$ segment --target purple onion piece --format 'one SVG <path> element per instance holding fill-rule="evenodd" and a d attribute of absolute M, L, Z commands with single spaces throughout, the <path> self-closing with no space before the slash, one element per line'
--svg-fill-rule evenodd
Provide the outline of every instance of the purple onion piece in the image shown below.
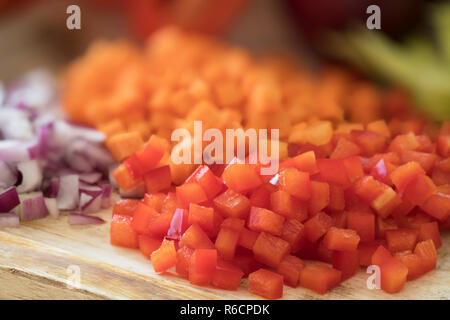
<path fill-rule="evenodd" d="M 28 147 L 23 142 L 12 140 L 2 140 L 0 143 L 0 160 L 1 160 L 7 163 L 12 162 L 18 162 L 30 160 L 29 152 L 28 151 Z"/>
<path fill-rule="evenodd" d="M 87 183 L 92 184 L 99 182 L 102 177 L 102 173 L 98 172 L 92 172 L 88 173 L 84 173 L 80 174 L 80 181 Z"/>
<path fill-rule="evenodd" d="M 27 221 L 39 219 L 46 217 L 48 215 L 48 211 L 42 193 L 34 197 L 25 199 L 22 201 L 21 206 L 20 219 L 23 221 Z"/>
<path fill-rule="evenodd" d="M 86 194 L 85 193 L 81 193 L 80 198 L 80 208 L 82 212 L 87 214 L 90 213 L 94 213 L 100 211 L 102 202 L 102 196 L 101 194 L 94 197 Z"/>
<path fill-rule="evenodd" d="M 16 174 L 12 171 L 6 163 L 2 161 L 0 161 L 0 184 L 5 188 L 12 186 L 16 183 L 17 179 L 17 178 Z"/>
<path fill-rule="evenodd" d="M 109 184 L 103 184 L 101 185 L 103 192 L 102 197 L 102 201 L 101 208 L 109 208 L 111 205 L 111 199 L 112 189 L 112 185 L 108 183 Z"/>
<path fill-rule="evenodd" d="M 18 193 L 23 193 L 37 190 L 41 187 L 43 176 L 42 171 L 37 161 L 38 160 L 31 160 L 27 161 L 18 163 L 17 167 L 18 171 L 22 174 L 22 180 L 21 184 L 17 187 Z"/>
<path fill-rule="evenodd" d="M 101 196 L 103 194 L 103 190 L 100 186 L 88 184 L 83 182 L 80 182 L 79 187 L 80 193 L 85 193 L 93 197 Z"/>
<path fill-rule="evenodd" d="M 50 184 L 48 190 L 48 197 L 52 198 L 56 198 L 58 194 L 59 186 L 59 178 L 53 178 L 50 180 Z"/>
<path fill-rule="evenodd" d="M 79 196 L 79 179 L 78 175 L 66 175 L 60 177 L 58 195 L 57 194 L 58 209 L 63 210 L 72 210 L 78 208 Z"/>
<path fill-rule="evenodd" d="M 104 220 L 98 217 L 96 217 L 88 215 L 76 213 L 70 213 L 69 216 L 68 220 L 69 224 L 74 225 L 82 225 L 97 224 L 101 224 L 105 222 Z"/>
<path fill-rule="evenodd" d="M 11 211 L 13 209 L 20 204 L 20 202 L 17 191 L 16 187 L 11 187 L 1 193 L 0 194 L 0 213 L 7 213 Z"/>
<path fill-rule="evenodd" d="M 19 227 L 20 225 L 20 220 L 18 216 L 16 214 L 12 213 L 4 213 L 0 214 L 0 228 L 9 227 Z"/>
<path fill-rule="evenodd" d="M 57 218 L 59 215 L 59 211 L 57 202 L 55 198 L 44 198 L 44 201 L 48 212 L 53 218 Z"/>

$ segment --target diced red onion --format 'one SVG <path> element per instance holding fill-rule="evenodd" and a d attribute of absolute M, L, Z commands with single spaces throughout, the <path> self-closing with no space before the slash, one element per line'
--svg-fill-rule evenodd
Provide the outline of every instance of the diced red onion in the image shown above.
<path fill-rule="evenodd" d="M 80 181 L 81 181 L 92 184 L 97 183 L 102 177 L 102 173 L 98 172 L 91 172 L 89 173 L 83 173 L 79 175 L 79 177 Z"/>
<path fill-rule="evenodd" d="M 25 199 L 24 199 L 21 204 L 20 219 L 23 221 L 27 221 L 34 220 L 46 217 L 49 213 L 46 206 L 42 193 L 34 197 Z"/>
<path fill-rule="evenodd" d="M 22 180 L 21 184 L 17 188 L 18 192 L 21 193 L 30 192 L 38 189 L 41 187 L 43 175 L 42 176 L 42 171 L 37 161 L 38 160 L 31 160 L 27 161 L 18 163 L 17 167 L 18 171 L 20 171 L 22 175 Z"/>
<path fill-rule="evenodd" d="M 65 121 L 57 120 L 54 124 L 54 130 L 56 142 L 61 145 L 67 145 L 75 139 L 80 138 L 86 141 L 96 143 L 101 143 L 105 140 L 105 136 L 103 133 L 93 129 L 77 126 L 72 125 Z"/>
<path fill-rule="evenodd" d="M 58 209 L 63 210 L 72 210 L 78 207 L 79 195 L 79 179 L 78 175 L 66 175 L 60 177 L 58 194 L 57 197 Z"/>
<path fill-rule="evenodd" d="M 70 213 L 69 216 L 68 220 L 69 224 L 74 225 L 80 225 L 97 224 L 101 224 L 105 222 L 104 220 L 98 217 L 83 214 L 75 213 Z"/>
<path fill-rule="evenodd" d="M 28 151 L 28 147 L 22 142 L 17 141 L 13 140 L 0 140 L 0 160 L 7 162 L 18 162 L 30 160 L 30 156 Z"/>
<path fill-rule="evenodd" d="M 103 192 L 102 197 L 102 201 L 101 208 L 109 208 L 111 205 L 111 201 L 112 185 L 108 183 L 109 184 L 105 184 L 101 185 Z"/>
<path fill-rule="evenodd" d="M 72 153 L 74 154 L 67 154 L 66 156 L 66 160 L 70 167 L 78 171 L 83 172 L 89 172 L 94 170 L 94 168 L 91 163 L 86 157 L 80 154 Z"/>
<path fill-rule="evenodd" d="M 20 222 L 19 218 L 16 214 L 12 213 L 4 213 L 0 214 L 0 228 L 7 227 L 18 227 L 20 226 Z"/>
<path fill-rule="evenodd" d="M 17 181 L 17 177 L 11 169 L 5 162 L 1 161 L 0 162 L 0 184 L 3 188 L 7 188 L 14 185 Z"/>
<path fill-rule="evenodd" d="M 0 213 L 7 213 L 14 209 L 14 208 L 20 204 L 20 200 L 17 191 L 16 187 L 11 187 L 1 193 L 0 196 Z"/>
<path fill-rule="evenodd" d="M 83 193 L 81 193 L 80 198 L 80 210 L 84 213 L 93 213 L 98 212 L 101 208 L 102 200 L 102 196 L 101 194 L 94 197 L 90 195 Z"/>
<path fill-rule="evenodd" d="M 48 190 L 48 196 L 52 198 L 56 198 L 58 194 L 59 186 L 59 178 L 52 178 L 50 181 L 49 187 Z"/>
<path fill-rule="evenodd" d="M 30 120 L 25 116 L 17 116 L 15 117 L 11 117 L 4 123 L 2 123 L 1 129 L 4 139 L 23 140 L 31 140 L 34 136 L 33 130 Z"/>
<path fill-rule="evenodd" d="M 55 198 L 44 198 L 44 201 L 48 212 L 53 218 L 57 218 L 59 215 L 59 211 L 57 201 Z"/>
<path fill-rule="evenodd" d="M 79 188 L 80 192 L 85 193 L 93 197 L 101 196 L 103 193 L 103 191 L 101 187 L 99 186 L 88 184 L 84 182 L 80 182 L 79 184 Z"/>

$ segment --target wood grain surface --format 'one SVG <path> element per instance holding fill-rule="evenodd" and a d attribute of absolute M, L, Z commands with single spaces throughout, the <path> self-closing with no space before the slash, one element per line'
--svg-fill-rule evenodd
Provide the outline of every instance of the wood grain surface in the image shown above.
<path fill-rule="evenodd" d="M 40 220 L 25 223 L 19 228 L 8 228 L 0 230 L 0 299 L 259 299 L 248 291 L 248 281 L 244 279 L 238 291 L 228 291 L 207 287 L 192 286 L 184 279 L 178 277 L 174 274 L 159 275 L 154 272 L 150 262 L 139 251 L 111 246 L 109 242 L 109 224 L 111 217 L 111 209 L 96 214 L 108 222 L 102 225 L 72 226 L 67 223 L 67 215 L 63 215 L 56 219 L 50 217 Z M 443 245 L 439 250 L 439 255 L 437 269 L 416 280 L 407 283 L 404 289 L 399 294 L 389 295 L 380 290 L 369 290 L 365 284 L 368 276 L 362 268 L 356 276 L 346 281 L 325 295 L 319 295 L 302 288 L 292 288 L 285 286 L 283 299 L 450 299 L 450 235 L 447 231 L 443 236 Z M 70 280 L 73 275 L 70 270 L 79 270 L 79 286 L 75 288 Z"/>

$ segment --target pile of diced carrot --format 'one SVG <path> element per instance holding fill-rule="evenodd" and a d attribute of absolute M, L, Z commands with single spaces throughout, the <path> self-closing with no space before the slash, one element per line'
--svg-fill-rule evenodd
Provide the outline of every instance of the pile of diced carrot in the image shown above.
<path fill-rule="evenodd" d="M 441 245 L 440 228 L 447 231 L 450 227 L 450 122 L 443 125 L 435 140 L 419 131 L 394 134 L 383 120 L 350 130 L 333 129 L 327 140 L 323 136 L 324 129 L 306 135 L 314 140 L 321 136 L 321 144 L 308 143 L 300 145 L 294 155 L 282 161 L 278 173 L 271 175 L 260 175 L 261 162 L 235 161 L 227 165 L 201 165 L 179 186 L 172 185 L 170 166 L 162 162 L 169 145 L 163 138 L 153 135 L 141 150 L 133 153 L 112 174 L 121 189 L 128 190 L 140 184 L 145 184 L 147 193 L 142 200 L 121 200 L 114 206 L 110 240 L 113 245 L 139 249 L 152 262 L 155 272 L 166 272 L 175 267 L 175 272 L 195 285 L 209 285 L 228 290 L 236 290 L 243 276 L 248 276 L 250 291 L 265 298 L 275 299 L 282 296 L 284 284 L 294 287 L 300 286 L 323 294 L 354 275 L 361 266 L 377 265 L 381 271 L 381 289 L 389 293 L 396 293 L 402 289 L 407 280 L 412 280 L 434 269 L 437 262 L 437 250 Z M 312 260 L 323 262 L 307 264 L 302 260 Z"/>

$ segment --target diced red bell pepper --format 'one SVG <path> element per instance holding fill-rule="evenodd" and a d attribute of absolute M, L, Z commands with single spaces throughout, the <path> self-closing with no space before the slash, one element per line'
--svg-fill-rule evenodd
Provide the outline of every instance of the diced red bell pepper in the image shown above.
<path fill-rule="evenodd" d="M 161 211 L 166 195 L 163 193 L 151 193 L 153 194 L 146 193 L 141 201 L 158 212 L 162 212 Z"/>
<path fill-rule="evenodd" d="M 282 274 L 284 281 L 284 283 L 292 287 L 297 288 L 301 271 L 305 267 L 305 263 L 299 258 L 291 255 L 286 255 L 283 259 L 277 269 L 277 273 Z"/>
<path fill-rule="evenodd" d="M 176 194 L 173 192 L 169 192 L 164 200 L 164 201 L 161 207 L 161 213 L 174 213 L 178 206 Z"/>
<path fill-rule="evenodd" d="M 138 200 L 130 199 L 121 199 L 115 203 L 112 213 L 113 215 L 117 214 L 120 215 L 133 216 L 134 213 L 139 202 Z"/>
<path fill-rule="evenodd" d="M 388 150 L 400 154 L 404 151 L 407 150 L 414 150 L 418 149 L 420 145 L 419 141 L 417 137 L 414 133 L 410 132 L 409 133 L 401 135 L 397 135 L 391 142 L 389 146 Z"/>
<path fill-rule="evenodd" d="M 281 235 L 283 230 L 283 226 L 285 219 L 284 217 L 273 212 L 267 209 L 262 208 L 252 207 L 250 213 L 248 224 L 248 229 L 258 232 L 262 232 L 260 231 L 268 232 L 274 235 L 279 236 Z"/>
<path fill-rule="evenodd" d="M 437 258 L 437 254 L 436 249 L 434 245 L 434 242 L 430 239 L 428 240 L 422 241 L 418 243 L 417 244 L 415 250 L 414 248 L 414 253 L 418 255 L 423 261 L 423 263 L 424 273 L 425 273 L 432 270 L 436 268 Z"/>
<path fill-rule="evenodd" d="M 141 234 L 148 234 L 149 232 L 148 228 L 150 221 L 156 216 L 160 214 L 157 212 L 152 208 L 148 206 L 142 202 L 139 202 L 137 206 L 133 216 L 133 220 L 131 223 L 131 227 L 137 232 Z"/>
<path fill-rule="evenodd" d="M 294 168 L 287 168 L 280 171 L 278 180 L 278 184 L 281 190 L 285 191 L 291 195 L 301 200 L 308 200 L 310 197 L 310 180 L 309 173 L 299 171 Z"/>
<path fill-rule="evenodd" d="M 248 229 L 244 227 L 241 231 L 239 239 L 238 244 L 239 245 L 247 249 L 252 250 L 257 238 L 259 235 L 259 233 Z"/>
<path fill-rule="evenodd" d="M 193 223 L 186 231 L 179 242 L 179 247 L 186 246 L 195 249 L 215 249 L 214 245 L 206 233 L 202 229 L 199 225 Z"/>
<path fill-rule="evenodd" d="M 330 215 L 332 218 L 333 222 L 333 226 L 337 227 L 338 228 L 346 228 L 347 226 L 347 216 L 348 212 L 346 211 L 334 211 L 336 212 L 332 212 Z"/>
<path fill-rule="evenodd" d="M 331 155 L 330 154 L 330 159 L 342 159 L 354 156 L 357 156 L 361 154 L 361 150 L 359 146 L 348 139 L 344 137 L 340 137 L 338 141 Z"/>
<path fill-rule="evenodd" d="M 187 209 L 182 209 L 178 208 L 173 215 L 172 219 L 170 223 L 170 226 L 167 232 L 166 238 L 169 239 L 176 240 L 180 240 L 182 236 L 188 227 L 188 225 L 189 213 Z"/>
<path fill-rule="evenodd" d="M 189 206 L 189 211 L 188 226 L 196 223 L 206 232 L 212 232 L 215 227 L 215 218 L 214 209 L 209 207 L 201 206 L 197 204 L 191 203 Z"/>
<path fill-rule="evenodd" d="M 241 280 L 244 275 L 243 271 L 236 266 L 230 262 L 222 260 L 223 259 L 218 258 L 217 262 L 217 266 L 212 280 L 212 284 L 216 287 L 227 290 L 236 290 L 239 286 Z"/>
<path fill-rule="evenodd" d="M 280 164 L 280 168 L 295 168 L 300 171 L 307 172 L 311 174 L 314 174 L 318 172 L 318 168 L 317 166 L 315 153 L 312 151 L 308 151 L 293 157 L 287 160 L 286 160 Z"/>
<path fill-rule="evenodd" d="M 262 263 L 256 260 L 252 251 L 239 247 L 238 247 L 235 253 L 235 257 L 232 263 L 238 267 L 243 271 L 245 275 L 247 275 L 257 270 L 263 266 Z"/>
<path fill-rule="evenodd" d="M 365 156 L 371 156 L 384 150 L 386 146 L 386 137 L 371 131 L 354 130 L 350 133 L 353 140 L 360 148 L 362 153 L 361 154 Z"/>
<path fill-rule="evenodd" d="M 409 250 L 413 250 L 417 242 L 418 236 L 418 230 L 414 229 L 406 229 L 400 228 L 402 229 L 390 230 L 386 230 L 385 235 L 389 250 L 392 253 Z"/>
<path fill-rule="evenodd" d="M 400 291 L 404 286 L 407 280 L 408 268 L 404 265 L 396 258 L 392 258 L 380 266 L 381 271 L 381 289 L 386 292 L 391 293 L 396 293 Z"/>
<path fill-rule="evenodd" d="M 371 260 L 372 265 L 375 265 L 380 267 L 384 264 L 393 259 L 392 255 L 391 254 L 383 245 L 379 245 L 378 247 L 373 254 Z"/>
<path fill-rule="evenodd" d="M 294 216 L 294 206 L 295 206 L 293 197 L 287 192 L 282 190 L 278 190 L 270 194 L 270 207 L 274 212 L 287 218 L 293 218 Z"/>
<path fill-rule="evenodd" d="M 362 164 L 361 157 L 357 156 L 353 156 L 353 157 L 346 158 L 341 160 L 345 171 L 347 176 L 347 179 L 352 183 L 361 178 L 364 174 L 363 166 Z M 347 180 L 343 178 L 339 172 L 341 183 L 337 183 L 344 187 L 348 186 L 348 184 Z M 339 169 L 342 169 L 340 165 L 339 164 Z"/>
<path fill-rule="evenodd" d="M 202 165 L 197 168 L 185 182 L 187 183 L 194 182 L 198 183 L 202 188 L 206 195 L 207 195 L 208 199 L 212 199 L 218 195 L 222 191 L 224 187 L 222 180 L 215 176 L 209 167 L 205 165 Z"/>
<path fill-rule="evenodd" d="M 143 150 L 136 152 L 137 158 L 140 163 L 142 168 L 144 168 L 147 172 L 156 167 L 156 165 L 160 162 L 169 146 L 168 141 L 155 135 L 152 135 L 149 140 L 144 146 Z"/>
<path fill-rule="evenodd" d="M 358 247 L 359 257 L 359 264 L 364 266 L 368 266 L 372 264 L 372 257 L 374 253 L 380 245 L 383 246 L 387 246 L 385 240 L 373 240 L 375 241 L 360 242 Z"/>
<path fill-rule="evenodd" d="M 161 239 L 152 237 L 152 236 L 141 234 L 138 238 L 139 248 L 142 253 L 146 258 L 150 259 L 150 255 L 155 251 L 161 246 L 162 241 Z"/>
<path fill-rule="evenodd" d="M 242 193 L 253 190 L 259 187 L 263 182 L 261 178 L 253 166 L 249 164 L 233 163 L 226 167 L 222 175 L 223 180 L 224 180 L 226 185 L 231 189 L 237 192 Z"/>
<path fill-rule="evenodd" d="M 400 228 L 413 229 L 420 229 L 421 224 L 432 222 L 433 218 L 426 214 L 421 211 L 420 209 L 416 208 L 407 216 L 398 218 L 396 219 L 397 223 Z"/>
<path fill-rule="evenodd" d="M 440 135 L 437 137 L 436 144 L 436 150 L 439 155 L 445 158 L 446 158 L 450 157 L 450 134 L 446 134 L 448 135 Z"/>
<path fill-rule="evenodd" d="M 401 159 L 403 163 L 407 163 L 413 161 L 418 162 L 425 172 L 430 173 L 436 162 L 437 162 L 438 158 L 435 154 L 431 153 L 421 152 L 410 150 L 404 150 L 401 155 Z"/>
<path fill-rule="evenodd" d="M 384 239 L 385 237 L 385 231 L 398 229 L 398 225 L 396 220 L 392 218 L 384 219 L 379 216 L 378 215 L 376 222 L 377 222 L 376 233 L 377 238 Z"/>
<path fill-rule="evenodd" d="M 134 179 L 137 179 L 142 178 L 146 171 L 145 167 L 143 167 L 139 160 L 136 152 L 133 152 L 123 163 L 123 164 L 129 171 L 131 175 Z"/>
<path fill-rule="evenodd" d="M 356 251 L 360 240 L 360 238 L 356 231 L 349 229 L 342 229 L 334 227 L 331 227 L 328 231 L 323 240 L 325 247 L 331 250 L 346 251 Z"/>
<path fill-rule="evenodd" d="M 381 217 L 385 219 L 402 203 L 402 200 L 398 194 L 391 188 L 387 187 L 380 195 L 371 202 L 371 206 L 377 213 Z"/>
<path fill-rule="evenodd" d="M 333 219 L 328 215 L 323 212 L 319 212 L 314 216 L 307 221 L 304 225 L 305 229 L 305 235 L 307 240 L 313 243 L 315 242 L 326 233 L 333 224 Z"/>
<path fill-rule="evenodd" d="M 113 177 L 117 184 L 122 190 L 126 191 L 130 190 L 134 188 L 143 182 L 143 178 L 134 178 L 128 168 L 123 164 L 122 164 L 116 168 L 113 172 Z"/>
<path fill-rule="evenodd" d="M 200 285 L 205 285 L 209 284 L 213 280 L 217 265 L 217 250 L 213 249 L 196 249 L 192 255 L 189 262 L 189 273 L 188 278 L 191 284 Z"/>
<path fill-rule="evenodd" d="M 191 203 L 198 204 L 208 200 L 206 195 L 201 186 L 197 183 L 187 183 L 180 186 L 176 187 L 177 200 L 182 204 L 184 208 L 188 208 Z"/>
<path fill-rule="evenodd" d="M 249 213 L 250 209 L 250 200 L 246 197 L 236 192 L 231 189 L 228 189 L 223 193 L 216 197 L 213 202 L 217 209 L 227 217 L 232 217 L 246 219 Z"/>
<path fill-rule="evenodd" d="M 152 170 L 144 175 L 144 180 L 146 187 L 146 193 L 155 193 L 169 189 L 172 183 L 170 171 L 170 167 L 167 165 Z"/>
<path fill-rule="evenodd" d="M 407 280 L 412 280 L 417 278 L 424 274 L 423 260 L 416 254 L 409 252 L 405 252 L 407 253 L 400 253 L 396 254 L 396 258 L 399 259 L 400 262 L 407 267 L 408 271 Z"/>
<path fill-rule="evenodd" d="M 320 211 L 327 207 L 330 201 L 330 188 L 328 183 L 324 182 L 315 181 L 311 181 L 311 197 L 309 201 L 309 206 L 308 210 L 309 212 L 309 216 L 312 216 L 316 214 Z"/>
<path fill-rule="evenodd" d="M 249 274 L 249 288 L 252 293 L 263 297 L 269 299 L 277 299 L 282 297 L 283 293 L 283 276 L 268 270 L 264 269 L 260 269 L 256 271 Z"/>
<path fill-rule="evenodd" d="M 114 214 L 112 218 L 110 230 L 110 242 L 112 245 L 130 248 L 138 248 L 138 235 L 136 231 L 131 227 L 131 224 L 133 217 L 126 215 Z"/>
<path fill-rule="evenodd" d="M 236 218 L 227 218 L 222 222 L 221 227 L 224 228 L 228 228 L 235 231 L 239 233 L 244 229 L 245 224 L 245 220 Z"/>
<path fill-rule="evenodd" d="M 261 232 L 258 237 L 253 247 L 253 252 L 256 259 L 270 267 L 277 268 L 283 258 L 290 252 L 291 248 L 289 243 L 281 238 L 277 237 L 265 232 Z"/>
<path fill-rule="evenodd" d="M 162 213 L 153 217 L 149 223 L 148 226 L 148 233 L 156 237 L 162 237 L 166 236 L 168 232 L 173 218 L 175 213 L 171 213 L 169 212 L 167 213 Z"/>
<path fill-rule="evenodd" d="M 360 237 L 361 241 L 371 241 L 375 239 L 375 216 L 371 213 L 352 211 L 347 214 L 347 228 L 351 229 L 356 231 Z"/>
<path fill-rule="evenodd" d="M 424 241 L 430 239 L 432 240 L 434 244 L 436 249 L 440 248 L 442 245 L 442 243 L 439 230 L 439 224 L 435 221 L 427 223 L 425 223 L 420 225 L 418 241 Z"/>
<path fill-rule="evenodd" d="M 151 259 L 155 272 L 159 273 L 164 272 L 176 265 L 177 259 L 177 254 L 174 241 L 164 239 L 161 244 L 160 248 L 155 251 L 151 254 Z"/>
<path fill-rule="evenodd" d="M 392 211 L 392 216 L 396 219 L 408 215 L 415 206 L 403 197 L 400 197 L 401 201 L 399 205 L 398 204 L 394 211 L 393 213 Z"/>
<path fill-rule="evenodd" d="M 296 219 L 288 219 L 284 224 L 282 233 L 281 238 L 287 241 L 291 246 L 291 252 L 293 253 L 297 252 L 302 249 L 306 241 L 305 230 L 304 226 L 301 222 Z"/>
<path fill-rule="evenodd" d="M 387 185 L 392 186 L 392 182 L 390 179 L 390 175 L 397 167 L 397 165 L 395 165 L 387 161 L 383 158 L 381 158 L 370 171 L 370 175 L 374 177 L 377 180 Z"/>
<path fill-rule="evenodd" d="M 265 185 L 263 185 L 252 191 L 249 198 L 251 205 L 252 206 L 265 208 L 269 208 L 270 206 L 270 196 L 271 194 L 268 187 Z"/>
<path fill-rule="evenodd" d="M 353 250 L 351 251 L 334 251 L 332 261 L 333 268 L 341 271 L 342 282 L 343 281 L 353 276 L 356 272 L 359 266 L 359 250 Z"/>
<path fill-rule="evenodd" d="M 350 182 L 343 159 L 318 159 L 317 163 L 319 170 L 318 178 L 321 181 L 338 184 L 345 188 L 347 188 L 350 184 Z"/>
<path fill-rule="evenodd" d="M 345 200 L 344 191 L 342 187 L 342 186 L 337 185 L 333 184 L 330 184 L 329 195 L 329 200 L 328 207 L 329 209 L 339 211 L 344 210 L 345 206 Z"/>
<path fill-rule="evenodd" d="M 409 162 L 405 164 L 398 167 L 392 172 L 390 176 L 391 180 L 396 187 L 399 192 L 404 192 L 407 186 L 414 180 L 417 175 L 421 174 L 425 174 L 425 172 L 420 165 L 416 162 Z"/>
<path fill-rule="evenodd" d="M 438 187 L 438 191 L 429 197 L 420 207 L 429 215 L 439 220 L 440 221 L 444 221 L 450 217 L 450 195 L 440 192 Z"/>
<path fill-rule="evenodd" d="M 404 191 L 404 196 L 407 200 L 413 204 L 418 205 L 422 205 L 432 195 L 437 191 L 436 186 L 430 178 L 424 174 L 419 174 L 407 185 Z"/>
<path fill-rule="evenodd" d="M 190 259 L 195 250 L 191 248 L 184 246 L 180 248 L 179 248 L 177 252 L 177 256 L 176 271 L 179 275 L 185 278 L 188 278 L 189 272 L 189 265 Z"/>
<path fill-rule="evenodd" d="M 355 194 L 364 201 L 369 204 L 373 201 L 385 191 L 388 187 L 388 186 L 376 180 L 371 176 L 364 176 L 355 182 L 354 186 L 353 186 Z"/>
<path fill-rule="evenodd" d="M 230 228 L 225 227 L 221 227 L 216 239 L 215 243 L 215 247 L 219 253 L 222 258 L 226 260 L 233 260 L 240 235 L 240 232 L 237 231 Z"/>
<path fill-rule="evenodd" d="M 432 172 L 432 173 L 431 177 L 434 183 L 439 186 L 442 185 L 449 184 L 450 182 L 450 172 L 447 172 L 437 166 L 435 166 Z"/>
<path fill-rule="evenodd" d="M 325 265 L 310 265 L 302 269 L 299 280 L 300 286 L 311 290 L 316 292 L 320 294 L 325 294 L 329 290 L 337 286 L 341 281 L 341 271 L 335 269 Z"/>

